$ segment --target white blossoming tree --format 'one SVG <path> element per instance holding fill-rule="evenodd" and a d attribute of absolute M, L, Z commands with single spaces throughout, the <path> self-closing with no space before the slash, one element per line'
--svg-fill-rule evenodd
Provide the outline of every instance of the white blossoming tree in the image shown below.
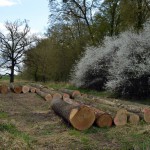
<path fill-rule="evenodd" d="M 138 34 L 131 32 L 126 32 L 121 34 L 119 38 L 122 43 L 120 46 L 119 51 L 117 52 L 115 57 L 109 69 L 109 80 L 106 85 L 107 89 L 108 89 L 116 93 L 121 96 L 130 97 L 128 98 L 136 97 L 138 98 L 150 96 L 150 25 L 147 24 L 144 29 L 143 31 L 142 31 Z"/>
<path fill-rule="evenodd" d="M 105 88 L 121 96 L 128 97 L 146 97 L 150 96 L 150 25 L 148 22 L 144 28 L 141 32 L 137 33 L 130 31 L 122 33 L 117 37 L 107 37 L 104 41 L 103 46 L 95 47 L 88 47 L 80 60 L 76 64 L 73 69 L 72 76 L 72 81 L 76 86 L 81 87 L 102 90 Z"/>

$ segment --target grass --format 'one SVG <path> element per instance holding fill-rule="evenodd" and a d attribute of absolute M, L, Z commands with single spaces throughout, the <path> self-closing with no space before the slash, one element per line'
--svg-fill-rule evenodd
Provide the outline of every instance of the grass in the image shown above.
<path fill-rule="evenodd" d="M 0 112 L 0 119 L 7 118 L 8 116 L 9 115 L 5 112 Z"/>
<path fill-rule="evenodd" d="M 14 125 L 10 124 L 0 124 L 0 131 L 3 132 L 7 132 L 14 136 L 14 137 L 19 138 L 24 140 L 24 143 L 25 141 L 28 145 L 29 147 L 30 145 L 30 144 L 33 140 L 29 135 L 25 133 L 18 130 Z"/>

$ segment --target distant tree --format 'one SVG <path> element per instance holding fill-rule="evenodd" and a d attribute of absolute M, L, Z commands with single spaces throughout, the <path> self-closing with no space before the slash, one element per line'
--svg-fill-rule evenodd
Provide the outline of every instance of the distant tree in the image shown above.
<path fill-rule="evenodd" d="M 4 69 L 10 70 L 10 74 L 9 72 L 10 78 L 10 82 L 14 82 L 14 72 L 20 72 L 20 64 L 22 63 L 25 50 L 27 50 L 27 49 L 33 41 L 28 35 L 29 35 L 30 29 L 26 20 L 22 21 L 18 20 L 14 22 L 10 22 L 8 21 L 5 23 L 6 33 L 4 33 L 0 32 L 0 47 L 1 63 L 1 67 L 6 68 Z"/>
<path fill-rule="evenodd" d="M 143 27 L 143 26 L 145 22 L 149 19 L 150 15 L 150 1 L 148 0 L 121 0 L 120 5 L 120 14 L 122 23 L 121 23 L 123 30 L 128 30 L 131 26 L 138 31 L 144 28 Z"/>

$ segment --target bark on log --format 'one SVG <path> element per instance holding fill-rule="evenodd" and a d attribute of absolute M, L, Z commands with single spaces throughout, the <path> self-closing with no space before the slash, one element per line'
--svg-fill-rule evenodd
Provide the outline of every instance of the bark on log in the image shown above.
<path fill-rule="evenodd" d="M 34 87 L 38 89 L 44 88 L 46 87 L 40 84 L 32 83 L 30 84 L 33 88 Z"/>
<path fill-rule="evenodd" d="M 54 98 L 52 101 L 51 106 L 54 111 L 65 120 L 71 124 L 74 128 L 80 130 L 84 130 L 90 128 L 94 122 L 95 118 L 95 115 L 93 111 L 87 107 L 85 106 L 75 106 L 67 103 L 61 99 L 57 98 L 58 99 Z"/>
<path fill-rule="evenodd" d="M 62 89 L 61 89 L 58 91 L 69 94 L 71 98 L 80 97 L 81 95 L 80 91 L 76 90 Z"/>
<path fill-rule="evenodd" d="M 36 92 L 37 94 L 43 98 L 45 99 L 43 100 L 50 101 L 52 100 L 52 96 L 50 94 L 46 93 L 43 92 L 39 90 L 39 91 Z"/>
<path fill-rule="evenodd" d="M 54 98 L 64 98 L 62 99 L 69 97 L 70 97 L 69 94 L 58 91 L 53 90 L 45 88 L 43 88 L 40 90 L 46 93 L 50 93 L 53 97 Z"/>
<path fill-rule="evenodd" d="M 22 86 L 20 85 L 16 85 L 12 83 L 10 85 L 10 89 L 15 93 L 20 94 L 22 91 Z"/>
<path fill-rule="evenodd" d="M 0 93 L 3 94 L 7 94 L 8 92 L 8 86 L 6 85 L 1 85 L 0 88 Z"/>
<path fill-rule="evenodd" d="M 75 106 L 77 106 L 81 105 L 89 107 L 95 114 L 96 119 L 95 122 L 98 127 L 111 127 L 113 122 L 112 116 L 109 114 L 103 111 L 98 109 L 91 106 L 86 105 L 78 102 L 76 102 L 69 98 L 65 98 L 64 101 Z"/>
<path fill-rule="evenodd" d="M 23 85 L 22 88 L 22 93 L 28 93 L 30 89 L 30 87 L 26 85 Z"/>

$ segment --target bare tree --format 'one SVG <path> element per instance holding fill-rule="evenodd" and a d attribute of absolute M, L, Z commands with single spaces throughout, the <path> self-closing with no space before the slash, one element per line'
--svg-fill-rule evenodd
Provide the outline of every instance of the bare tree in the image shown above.
<path fill-rule="evenodd" d="M 14 22 L 9 22 L 8 20 L 5 24 L 6 32 L 4 33 L 0 32 L 0 47 L 1 63 L 1 67 L 2 67 L 8 70 L 6 71 L 11 71 L 8 73 L 10 77 L 10 82 L 14 82 L 14 72 L 20 72 L 20 64 L 22 63 L 23 59 L 24 53 L 33 41 L 32 42 L 28 35 L 30 31 L 30 29 L 26 20 L 22 21 L 18 20 Z"/>

